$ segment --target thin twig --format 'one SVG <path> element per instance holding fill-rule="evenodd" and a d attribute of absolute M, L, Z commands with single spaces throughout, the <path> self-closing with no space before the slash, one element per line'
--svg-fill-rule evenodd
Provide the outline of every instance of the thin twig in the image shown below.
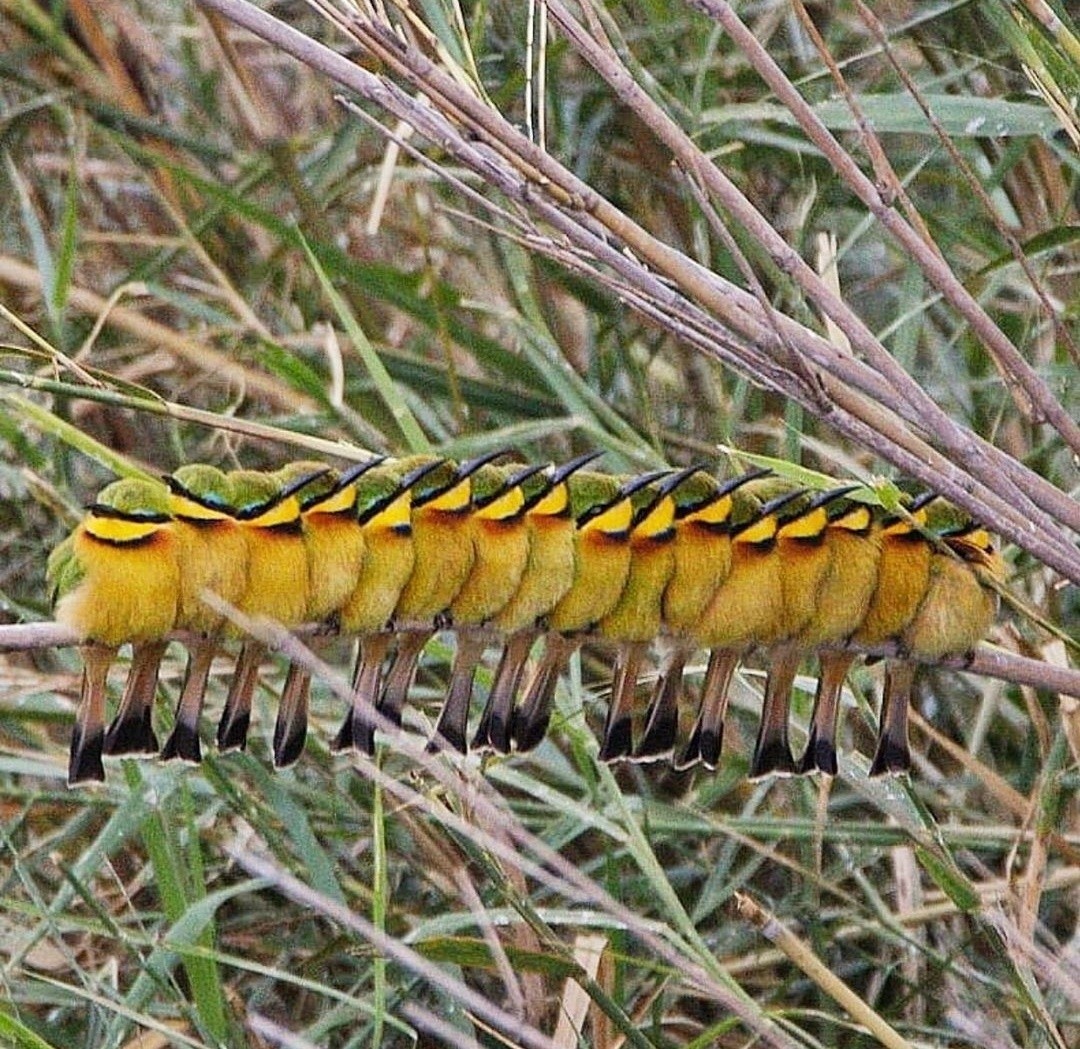
<path fill-rule="evenodd" d="M 893 645 L 863 646 L 849 643 L 841 646 L 829 646 L 830 650 L 840 650 L 854 652 L 872 658 L 902 659 L 966 672 L 1080 698 L 1080 671 L 1047 663 L 983 644 L 972 655 L 920 660 L 917 656 L 901 655 Z M 0 625 L 0 653 L 79 645 L 80 639 L 68 628 L 56 622 L 37 622 L 24 624 Z M 486 627 L 457 627 L 457 632 L 499 643 L 499 636 Z M 395 633 L 411 632 L 430 633 L 431 623 L 404 623 L 395 625 Z M 299 637 L 326 634 L 322 624 L 307 624 L 291 632 Z M 168 640 L 183 643 L 191 642 L 193 635 L 185 631 L 175 631 L 168 636 Z M 281 635 L 275 633 L 270 639 L 272 644 L 280 643 Z"/>

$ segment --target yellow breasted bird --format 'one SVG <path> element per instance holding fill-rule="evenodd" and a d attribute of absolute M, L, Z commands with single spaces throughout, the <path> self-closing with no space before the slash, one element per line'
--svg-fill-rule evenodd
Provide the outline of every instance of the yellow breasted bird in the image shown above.
<path fill-rule="evenodd" d="M 406 583 L 412 575 L 415 563 L 411 507 L 412 489 L 427 475 L 443 468 L 444 460 L 432 459 L 406 470 L 399 462 L 387 462 L 369 471 L 356 484 L 355 510 L 365 543 L 364 557 L 352 592 L 337 614 L 342 634 L 360 636 L 359 652 L 352 680 L 350 709 L 330 749 L 336 752 L 351 750 L 368 755 L 374 754 L 374 709 L 382 690 L 381 681 L 382 667 L 393 638 L 387 629 Z"/>
<path fill-rule="evenodd" d="M 730 681 L 741 656 L 749 649 L 783 634 L 783 598 L 782 565 L 775 540 L 780 527 L 780 512 L 804 494 L 800 491 L 786 492 L 762 504 L 750 485 L 735 493 L 735 507 L 730 531 L 731 567 L 727 577 L 714 594 L 691 634 L 696 645 L 710 650 L 698 717 L 679 765 L 686 766 L 700 760 L 707 768 L 714 769 L 720 757 Z"/>
<path fill-rule="evenodd" d="M 528 531 L 528 557 L 521 579 L 511 599 L 492 617 L 491 627 L 504 635 L 505 640 L 490 692 L 473 741 L 474 747 L 492 749 L 500 753 L 509 753 L 512 742 L 511 730 L 515 702 L 530 651 L 541 632 L 538 625 L 571 587 L 574 576 L 574 521 L 572 516 L 568 479 L 603 453 L 593 452 L 578 457 L 552 471 L 526 480 L 524 513 Z"/>
<path fill-rule="evenodd" d="M 525 483 L 543 471 L 544 465 L 497 467 L 489 464 L 480 468 L 472 477 L 470 522 L 474 552 L 473 566 L 448 611 L 455 628 L 484 625 L 510 601 L 519 586 L 528 561 L 530 534 L 526 512 Z M 456 651 L 444 703 L 435 728 L 434 739 L 463 753 L 467 750 L 466 733 L 475 671 L 488 644 L 482 637 L 458 631 Z"/>
<path fill-rule="evenodd" d="M 650 603 L 650 616 L 658 611 L 661 643 L 665 649 L 662 666 L 648 703 L 642 738 L 633 754 L 634 761 L 653 761 L 673 754 L 678 728 L 683 669 L 695 646 L 687 638 L 730 570 L 731 546 L 728 531 L 733 492 L 747 483 L 767 475 L 769 470 L 757 470 L 722 484 L 699 468 L 692 468 L 673 478 L 674 516 L 671 539 L 666 548 L 659 578 L 658 608 Z"/>
<path fill-rule="evenodd" d="M 84 675 L 69 759 L 68 785 L 104 780 L 102 758 L 108 669 L 120 644 L 130 642 L 134 645 L 133 673 L 141 645 L 160 643 L 175 624 L 180 575 L 176 543 L 168 507 L 168 490 L 161 483 L 139 479 L 122 479 L 105 487 L 70 537 L 53 551 L 46 569 L 52 591 L 57 621 L 71 628 L 83 642 Z"/>
<path fill-rule="evenodd" d="M 247 617 L 266 617 L 288 628 L 302 624 L 308 609 L 308 580 L 307 557 L 303 539 L 299 493 L 328 469 L 320 464 L 311 464 L 311 471 L 299 470 L 283 485 L 282 478 L 248 469 L 229 472 L 234 518 L 240 525 L 248 547 L 246 586 L 236 606 Z M 242 749 L 246 744 L 252 699 L 260 664 L 266 652 L 265 644 L 249 637 L 243 642 L 217 731 L 217 743 L 220 750 Z M 178 749 L 177 756 L 198 761 L 197 725 L 184 725 L 181 740 L 189 746 L 188 754 Z"/>
<path fill-rule="evenodd" d="M 356 510 L 356 481 L 385 459 L 378 455 L 340 474 L 332 470 L 320 475 L 313 474 L 313 463 L 292 464 L 287 473 L 275 475 L 281 483 L 289 484 L 293 477 L 309 476 L 314 478 L 297 493 L 300 502 L 302 534 L 308 569 L 306 622 L 336 626 L 340 610 L 355 590 L 365 556 L 366 541 Z M 299 759 L 306 737 L 311 674 L 308 669 L 297 661 L 290 664 L 282 690 L 275 726 L 273 746 L 275 768 L 287 767 Z M 319 639 L 311 639 L 310 644 L 318 649 Z"/>
<path fill-rule="evenodd" d="M 575 523 L 575 571 L 573 584 L 546 618 L 549 630 L 570 634 L 591 629 L 613 610 L 622 595 L 630 569 L 631 553 L 629 539 L 635 513 L 634 496 L 667 472 L 659 471 L 628 479 L 614 477 L 589 471 L 581 471 L 570 478 L 570 494 Z"/>
<path fill-rule="evenodd" d="M 676 492 L 676 512 L 673 572 L 664 590 L 662 611 L 665 628 L 673 636 L 686 636 L 693 632 L 716 592 L 729 575 L 731 564 L 731 547 L 730 534 L 735 492 L 749 483 L 768 477 L 769 470 L 760 468 L 719 484 L 703 471 L 696 472 Z"/>
<path fill-rule="evenodd" d="M 301 513 L 297 529 L 304 552 L 304 611 L 288 626 L 316 620 L 316 616 L 333 596 L 343 590 L 335 581 L 312 572 L 310 538 L 304 520 L 304 504 L 317 502 L 334 491 L 340 478 L 338 471 L 314 460 L 299 460 L 287 464 L 268 475 L 280 491 L 292 491 Z M 310 675 L 306 668 L 291 661 L 280 695 L 274 729 L 272 747 L 274 767 L 281 768 L 295 763 L 303 749 L 307 734 Z M 317 617 L 321 623 L 325 617 Z"/>
<path fill-rule="evenodd" d="M 776 623 L 777 633 L 760 637 L 759 644 L 771 649 L 760 723 L 749 775 L 753 779 L 773 773 L 790 774 L 797 770 L 791 752 L 788 733 L 791 693 L 799 663 L 808 648 L 803 632 L 822 626 L 822 619 L 841 611 L 845 595 L 834 595 L 841 604 L 831 609 L 822 603 L 820 592 L 831 568 L 832 553 L 827 541 L 828 507 L 858 487 L 848 486 L 810 496 L 806 504 L 784 515 L 777 532 L 776 552 L 781 564 L 782 612 Z"/>
<path fill-rule="evenodd" d="M 218 633 L 227 624 L 226 616 L 203 601 L 203 589 L 208 590 L 231 604 L 240 600 L 247 578 L 246 543 L 232 515 L 233 500 L 230 481 L 221 469 L 206 464 L 188 464 L 163 479 L 170 490 L 169 506 L 174 520 L 183 569 L 177 615 L 177 627 L 208 635 Z"/>
<path fill-rule="evenodd" d="M 632 726 L 635 696 L 640 668 L 649 646 L 661 629 L 663 596 L 674 569 L 674 551 L 676 502 L 673 494 L 698 468 L 694 466 L 660 479 L 639 492 L 629 532 L 630 564 L 625 585 L 614 607 L 597 623 L 596 631 L 599 636 L 616 644 L 617 650 L 609 708 L 599 754 L 601 760 L 612 761 L 628 758 L 633 750 Z M 650 760 L 672 750 L 676 726 L 654 708 L 646 717 L 645 745 L 633 754 L 636 760 Z"/>
<path fill-rule="evenodd" d="M 932 555 L 927 590 L 914 617 L 901 636 L 902 649 L 924 658 L 933 659 L 970 653 L 993 623 L 998 607 L 998 596 L 988 583 L 1002 583 L 1006 573 L 1005 564 L 988 531 L 975 523 L 966 521 L 937 533 L 947 551 L 935 550 Z M 953 520 L 960 514 L 954 507 L 946 507 Z M 935 528 L 934 514 L 930 513 L 930 528 Z"/>
<path fill-rule="evenodd" d="M 675 538 L 673 544 L 674 564 L 671 576 L 664 590 L 662 610 L 666 659 L 650 702 L 650 713 L 639 753 L 645 758 L 653 751 L 664 753 L 668 726 L 677 721 L 682 701 L 682 679 L 685 665 L 697 646 L 692 634 L 721 584 L 726 580 L 731 568 L 731 528 L 735 494 L 741 488 L 770 474 L 769 469 L 757 469 L 721 483 L 700 470 L 676 490 Z M 690 767 L 700 759 L 694 737 L 693 744 L 671 762 L 677 770 Z"/>
<path fill-rule="evenodd" d="M 928 505 L 935 497 L 932 492 L 913 502 L 904 515 L 885 517 L 879 527 L 880 550 L 877 585 L 863 621 L 851 636 L 853 641 L 861 645 L 874 646 L 899 638 L 914 617 L 927 591 L 933 550 L 923 531 L 927 523 Z M 887 661 L 877 749 L 881 759 L 881 772 L 892 766 L 899 770 L 911 762 L 907 746 L 907 709 L 912 681 L 906 667 Z"/>
<path fill-rule="evenodd" d="M 928 660 L 970 653 L 992 625 L 998 608 L 998 597 L 990 584 L 1003 582 L 1007 568 L 987 530 L 967 520 L 959 510 L 941 501 L 928 506 L 928 528 L 948 548 L 931 553 L 926 590 L 915 614 L 899 638 L 900 650 Z M 907 713 L 914 677 L 914 666 L 888 663 L 878 746 L 869 774 L 876 775 L 904 772 L 911 766 L 907 736 Z"/>
<path fill-rule="evenodd" d="M 385 456 L 374 456 L 338 475 L 332 472 L 317 479 L 299 492 L 303 537 L 308 559 L 308 604 L 306 618 L 315 623 L 336 622 L 341 610 L 353 596 L 366 554 L 366 539 L 358 511 L 358 483 L 368 472 L 385 463 Z"/>
<path fill-rule="evenodd" d="M 766 487 L 769 470 L 754 476 L 746 476 L 731 490 L 728 500 L 717 508 L 715 525 L 707 529 L 698 529 L 694 546 L 704 565 L 711 566 L 710 579 L 720 581 L 710 588 L 703 606 L 703 591 L 688 591 L 689 600 L 683 605 L 668 602 L 667 625 L 681 651 L 690 652 L 701 646 L 702 640 L 727 624 L 726 600 L 716 600 L 727 585 L 736 566 L 741 574 L 749 573 L 760 558 L 764 559 L 774 548 L 778 523 L 775 515 L 762 514 L 762 502 L 770 493 Z M 696 718 L 683 751 L 672 762 L 676 769 L 686 769 L 700 762 L 710 769 L 715 769 L 720 756 L 730 683 L 741 657 L 740 647 L 718 647 L 710 650 Z M 732 591 L 733 598 L 738 599 L 745 582 L 737 582 Z M 735 643 L 722 630 L 716 639 Z M 692 573 L 692 562 L 686 561 L 685 572 Z"/>
<path fill-rule="evenodd" d="M 545 649 L 529 683 L 520 706 L 514 713 L 512 735 L 519 750 L 528 751 L 539 743 L 547 729 L 554 690 L 562 666 L 581 641 L 575 635 L 591 629 L 617 605 L 629 573 L 631 553 L 629 535 L 634 514 L 633 495 L 664 474 L 665 470 L 621 482 L 609 475 L 582 470 L 569 478 L 571 512 L 574 519 L 574 577 L 571 585 L 546 618 Z"/>
<path fill-rule="evenodd" d="M 852 636 L 853 641 L 866 646 L 874 646 L 898 637 L 910 623 L 925 595 L 929 579 L 932 549 L 924 534 L 928 518 L 927 504 L 936 497 L 931 493 L 915 501 L 904 516 L 890 516 L 882 520 L 879 530 L 880 546 L 878 582 L 864 619 Z"/>
<path fill-rule="evenodd" d="M 878 584 L 881 553 L 880 526 L 869 506 L 847 500 L 831 506 L 825 539 L 830 555 L 830 568 L 819 588 L 817 614 L 799 635 L 798 641 L 807 650 L 846 640 L 864 621 Z M 855 657 L 845 652 L 826 651 L 819 654 L 819 674 L 806 747 L 800 762 L 800 772 L 818 771 L 834 776 L 838 770 L 835 745 L 842 687 Z"/>
<path fill-rule="evenodd" d="M 447 461 L 443 468 L 426 474 L 412 490 L 412 535 L 416 558 L 413 573 L 401 594 L 394 616 L 395 622 L 431 624 L 429 629 L 412 630 L 401 637 L 387 673 L 377 710 L 392 724 L 398 726 L 423 648 L 438 629 L 449 624 L 450 606 L 467 580 L 475 559 L 475 548 L 472 539 L 471 501 L 472 475 L 482 467 L 504 452 L 500 450 L 457 464 Z"/>
<path fill-rule="evenodd" d="M 180 570 L 176 618 L 176 627 L 194 633 L 188 644 L 188 662 L 177 710 L 187 712 L 196 724 L 204 696 L 208 677 L 224 618 L 203 601 L 202 594 L 207 589 L 230 603 L 236 601 L 246 575 L 246 547 L 227 511 L 229 503 L 228 486 L 223 473 L 210 465 L 191 464 L 162 479 L 169 490 L 168 501 Z M 157 679 L 157 663 L 144 675 L 131 674 L 118 713 L 107 730 L 104 749 L 107 754 L 153 753 L 158 749 L 149 724 Z"/>

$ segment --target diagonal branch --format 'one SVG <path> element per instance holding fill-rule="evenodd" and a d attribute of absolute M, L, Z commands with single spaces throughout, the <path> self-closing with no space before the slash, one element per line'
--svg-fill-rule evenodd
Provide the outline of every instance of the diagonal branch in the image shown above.
<path fill-rule="evenodd" d="M 679 317 L 692 318 L 701 331 L 731 330 L 711 345 L 705 335 L 695 344 L 765 384 L 792 397 L 848 435 L 977 516 L 990 519 L 1001 533 L 1070 579 L 1080 582 L 1080 558 L 1058 523 L 1042 512 L 1009 479 L 1015 475 L 1044 502 L 1062 501 L 1062 521 L 1078 509 L 1053 486 L 946 418 L 949 454 L 943 456 L 909 429 L 923 421 L 888 376 L 832 347 L 827 341 L 788 318 L 778 318 L 785 338 L 781 343 L 757 299 L 655 238 L 520 133 L 480 98 L 385 26 L 355 16 L 340 25 L 386 67 L 408 81 L 424 98 L 415 98 L 385 76 L 376 76 L 242 0 L 199 0 L 421 131 L 429 140 L 554 229 L 598 263 L 621 272 L 628 283 L 642 289 L 645 279 L 660 296 L 644 311 L 678 336 L 684 333 L 668 322 L 667 313 L 677 304 Z M 791 367 L 789 345 L 797 347 L 828 386 L 829 406 L 823 409 L 821 391 L 807 386 L 804 369 Z M 970 474 L 956 464 L 967 459 L 980 468 Z M 690 156 L 692 175 L 702 175 L 696 156 Z M 919 403 L 930 416 L 940 415 L 936 405 Z"/>
<path fill-rule="evenodd" d="M 824 153 L 839 175 L 882 225 L 915 260 L 928 279 L 967 322 L 994 359 L 1010 390 L 1021 388 L 1043 419 L 1054 427 L 1076 454 L 1080 454 L 1080 425 L 1057 400 L 1047 385 L 957 277 L 935 247 L 931 246 L 882 196 L 874 182 L 865 175 L 791 83 L 777 64 L 725 0 L 687 0 L 691 5 L 709 16 L 725 29 L 817 147 Z M 557 0 L 552 0 L 552 10 L 561 7 Z"/>
<path fill-rule="evenodd" d="M 579 52 L 690 172 L 710 190 L 740 225 L 765 247 L 781 271 L 791 276 L 827 316 L 833 320 L 872 367 L 899 392 L 908 405 L 904 417 L 929 431 L 952 457 L 1036 521 L 1041 529 L 1057 527 L 1050 514 L 1080 531 L 1080 507 L 1049 485 L 1032 488 L 1028 470 L 952 420 L 897 362 L 864 323 L 782 237 L 742 193 L 631 77 L 614 51 L 600 42 L 570 14 L 560 0 L 549 0 L 549 14 Z M 1005 355 L 998 342 L 1004 341 L 1017 357 L 1016 350 L 956 279 L 947 265 L 893 210 L 881 206 L 907 234 L 903 246 L 932 270 L 927 274 L 945 292 L 944 284 L 957 285 L 987 323 L 972 326 L 985 342 L 991 334 L 981 329 L 989 327 L 998 337 L 986 343 L 995 354 Z M 838 152 L 880 200 L 875 188 L 839 146 L 745 27 L 745 33 L 788 87 L 784 102 L 794 106 L 788 95 L 802 103 L 798 116 L 808 114 Z M 1080 439 L 1080 428 L 1054 400 L 1051 393 L 1032 371 L 1031 376 Z M 946 273 L 951 284 L 940 275 Z"/>

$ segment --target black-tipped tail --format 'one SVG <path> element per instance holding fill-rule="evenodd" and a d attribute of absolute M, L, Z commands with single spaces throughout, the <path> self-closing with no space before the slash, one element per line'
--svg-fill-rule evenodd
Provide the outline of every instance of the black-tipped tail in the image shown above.
<path fill-rule="evenodd" d="M 754 753 L 748 776 L 751 780 L 763 778 L 770 775 L 787 776 L 794 775 L 797 770 L 787 739 L 770 733 L 759 737 Z"/>
<path fill-rule="evenodd" d="M 846 675 L 856 657 L 843 653 L 823 653 L 820 657 L 819 677 L 806 748 L 800 762 L 799 772 L 804 773 L 819 772 L 834 777 L 838 772 L 836 741 L 840 707 L 840 699 Z"/>
<path fill-rule="evenodd" d="M 467 753 L 467 721 L 471 703 L 475 672 L 486 647 L 486 642 L 459 634 L 457 651 L 452 668 L 446 698 L 436 726 L 432 743 L 438 746 L 449 747 L 463 754 Z"/>
<path fill-rule="evenodd" d="M 334 753 L 353 752 L 372 757 L 375 753 L 375 735 L 374 710 L 381 688 L 383 663 L 391 643 L 391 636 L 383 633 L 361 639 L 360 648 L 353 676 L 350 706 L 342 725 L 330 748 Z"/>
<path fill-rule="evenodd" d="M 615 665 L 610 706 L 599 754 L 600 761 L 611 762 L 629 759 L 633 752 L 633 714 L 638 677 L 647 646 L 634 642 L 620 645 Z"/>
<path fill-rule="evenodd" d="M 293 662 L 290 666 L 283 688 L 274 732 L 273 745 L 274 764 L 276 768 L 285 768 L 295 764 L 303 751 L 307 736 L 310 675 L 306 669 Z"/>
<path fill-rule="evenodd" d="M 774 654 L 768 674 L 758 735 L 749 773 L 751 780 L 771 775 L 794 775 L 798 770 L 790 748 L 788 730 L 791 692 L 800 657 L 793 647 L 783 647 Z"/>
<path fill-rule="evenodd" d="M 911 767 L 911 757 L 908 739 L 908 710 L 914 683 L 915 669 L 913 665 L 889 661 L 886 665 L 886 672 L 878 741 L 875 755 L 870 770 L 870 776 L 897 775 L 908 772 Z"/>
<path fill-rule="evenodd" d="M 125 756 L 146 757 L 158 754 L 160 744 L 152 728 L 152 711 L 149 706 L 126 712 L 121 711 L 110 724 L 105 734 L 103 744 L 103 753 L 110 756 L 118 757 Z"/>
<path fill-rule="evenodd" d="M 895 739 L 883 735 L 879 740 L 876 752 L 868 774 L 874 778 L 889 775 L 899 775 L 909 772 L 911 767 L 911 755 L 907 739 Z"/>
<path fill-rule="evenodd" d="M 70 748 L 67 784 L 72 788 L 86 783 L 103 782 L 105 778 L 104 768 L 102 760 L 104 734 L 101 725 L 85 727 L 78 722 L 74 725 Z"/>
<path fill-rule="evenodd" d="M 196 765 L 202 761 L 201 748 L 197 725 L 190 724 L 179 720 L 175 725 L 172 732 L 162 748 L 160 756 L 162 761 L 168 761 L 177 760 Z"/>
<path fill-rule="evenodd" d="M 833 739 L 818 734 L 818 727 L 812 724 L 808 736 L 806 748 L 799 764 L 799 772 L 803 774 L 818 772 L 832 777 L 838 774 L 838 765 L 836 747 Z"/>
<path fill-rule="evenodd" d="M 637 762 L 651 762 L 665 759 L 673 755 L 678 729 L 678 712 L 682 689 L 682 675 L 683 663 L 681 659 L 667 667 L 657 682 L 646 718 L 646 722 L 642 737 L 633 755 L 633 760 Z"/>
<path fill-rule="evenodd" d="M 686 769 L 699 761 L 711 772 L 719 765 L 724 736 L 724 722 L 728 705 L 730 684 L 738 663 L 738 653 L 718 649 L 711 651 L 703 685 L 699 714 L 686 747 L 674 764 L 677 769 Z"/>
<path fill-rule="evenodd" d="M 399 641 L 397 650 L 386 673 L 384 685 L 377 706 L 378 712 L 396 729 L 401 726 L 404 709 L 423 649 L 429 639 L 434 635 L 434 631 L 406 633 Z"/>
<path fill-rule="evenodd" d="M 224 708 L 217 729 L 216 738 L 218 749 L 223 752 L 245 749 L 250 722 L 250 715 L 254 691 L 257 681 L 259 665 L 266 650 L 262 644 L 249 640 L 242 645 Z"/>
<path fill-rule="evenodd" d="M 502 754 L 510 753 L 512 743 L 512 732 L 515 703 L 530 652 L 536 636 L 534 631 L 522 631 L 507 638 L 482 715 L 472 742 L 473 747 L 480 750 L 489 749 Z"/>

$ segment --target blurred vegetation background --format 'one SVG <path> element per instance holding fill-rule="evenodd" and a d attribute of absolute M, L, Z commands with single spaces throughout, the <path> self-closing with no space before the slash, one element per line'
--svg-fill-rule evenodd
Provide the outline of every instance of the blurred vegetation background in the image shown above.
<path fill-rule="evenodd" d="M 125 762 L 96 793 L 64 790 L 65 746 L 79 684 L 76 652 L 0 655 L 0 1043 L 22 1046 L 723 1045 L 863 1046 L 1069 1047 L 1080 1039 L 1080 825 L 1076 816 L 1078 712 L 1062 698 L 955 673 L 925 672 L 914 717 L 917 770 L 910 781 L 867 781 L 881 668 L 859 670 L 846 697 L 845 754 L 837 780 L 745 781 L 760 702 L 760 669 L 739 676 L 724 765 L 715 776 L 599 766 L 592 731 L 605 709 L 603 653 L 585 652 L 561 687 L 551 738 L 536 753 L 504 759 L 431 760 L 383 746 L 376 765 L 355 769 L 326 750 L 342 709 L 328 682 L 317 682 L 308 750 L 294 771 L 271 773 L 267 747 L 282 666 L 266 672 L 249 753 L 207 757 L 198 770 Z M 894 475 L 889 465 L 789 399 L 708 357 L 633 309 L 613 286 L 545 258 L 513 224 L 513 206 L 419 135 L 399 146 L 339 103 L 328 78 L 191 2 L 0 0 L 0 325 L 0 623 L 48 619 L 44 558 L 115 471 L 166 472 L 188 461 L 264 467 L 346 443 L 396 454 L 428 443 L 459 457 L 509 445 L 535 461 L 602 447 L 612 471 L 724 459 L 722 446 L 779 457 L 841 476 Z M 829 65 L 841 74 L 945 263 L 1014 343 L 1071 418 L 1078 419 L 1080 44 L 1063 8 L 1038 1 L 875 5 L 885 41 L 862 5 L 763 2 L 739 8 L 755 37 L 864 170 L 874 172 Z M 1011 392 L 982 341 L 858 201 L 703 4 L 638 0 L 584 6 L 582 20 L 807 262 L 824 273 L 918 384 L 950 416 L 1070 495 L 1077 490 L 1076 450 Z M 745 287 L 744 252 L 772 308 L 842 343 L 745 228 L 724 239 L 654 133 L 544 19 L 544 4 L 417 0 L 375 4 L 266 2 L 265 9 L 379 76 L 391 74 L 331 18 L 375 16 L 667 246 Z M 1012 547 L 1013 591 L 1076 636 L 1078 589 Z M 992 641 L 1061 662 L 1063 650 L 1022 617 L 1005 615 Z M 418 723 L 433 724 L 449 651 L 432 650 L 416 691 Z M 814 689 L 808 675 L 794 704 L 798 746 Z M 183 663 L 179 649 L 167 663 L 163 691 L 174 700 Z M 211 714 L 228 686 L 229 661 L 219 661 L 210 693 Z M 502 1012 L 485 1017 L 469 990 Z"/>

